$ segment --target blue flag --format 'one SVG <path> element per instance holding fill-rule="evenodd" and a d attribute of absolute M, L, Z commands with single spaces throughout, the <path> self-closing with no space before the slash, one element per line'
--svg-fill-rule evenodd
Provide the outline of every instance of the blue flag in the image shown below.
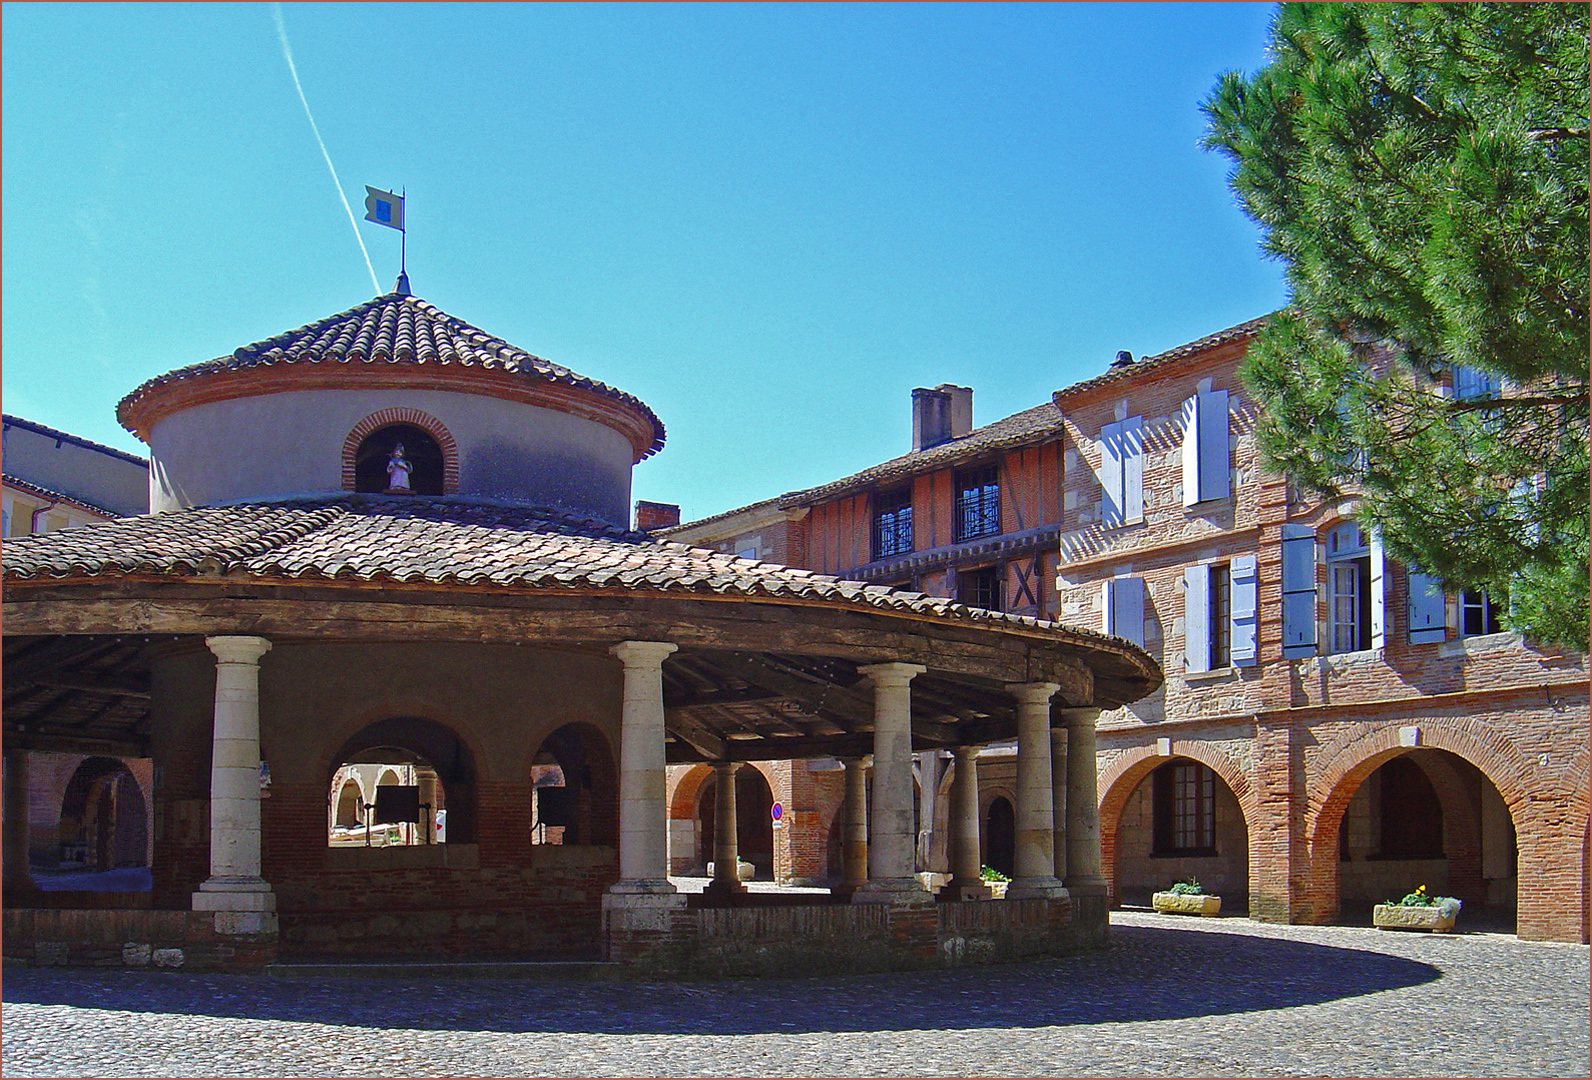
<path fill-rule="evenodd" d="M 367 197 L 365 201 L 367 212 L 365 220 L 396 229 L 404 232 L 403 216 L 404 196 L 367 186 Z"/>

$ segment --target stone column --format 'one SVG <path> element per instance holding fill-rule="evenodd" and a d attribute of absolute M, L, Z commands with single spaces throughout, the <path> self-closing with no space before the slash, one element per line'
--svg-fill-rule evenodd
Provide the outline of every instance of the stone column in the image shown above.
<path fill-rule="evenodd" d="M 874 684 L 874 758 L 868 862 L 869 880 L 853 893 L 853 902 L 907 902 L 930 899 L 914 872 L 915 853 L 913 777 L 912 770 L 910 680 L 927 669 L 922 666 L 902 663 L 883 663 L 858 668 Z"/>
<path fill-rule="evenodd" d="M 1072 896 L 1107 895 L 1107 883 L 1102 875 L 1098 809 L 1095 723 L 1101 710 L 1094 708 L 1076 708 L 1064 710 L 1068 736 L 1067 786 L 1067 869 L 1066 885 Z"/>
<path fill-rule="evenodd" d="M 841 822 L 842 878 L 840 884 L 831 891 L 837 895 L 850 895 L 868 879 L 868 847 L 867 758 L 842 758 L 845 771 L 845 794 Z"/>
<path fill-rule="evenodd" d="M 268 639 L 252 636 L 207 636 L 206 645 L 217 658 L 214 711 L 210 803 L 210 876 L 192 896 L 192 910 L 216 912 L 216 929 L 224 934 L 273 933 L 277 928 L 274 893 L 261 876 L 261 830 L 259 704 L 259 659 L 272 647 Z"/>
<path fill-rule="evenodd" d="M 619 775 L 620 817 L 620 880 L 611 887 L 611 893 L 672 894 L 677 890 L 667 879 L 667 829 L 665 732 L 661 664 L 678 646 L 664 642 L 625 641 L 609 649 L 624 664 Z"/>
<path fill-rule="evenodd" d="M 1050 749 L 1050 700 L 1059 688 L 1058 684 L 1042 682 L 1025 684 L 1008 684 L 1007 689 L 1016 699 L 1018 746 L 1016 786 L 1014 879 L 1005 892 L 1008 899 L 1030 899 L 1065 895 L 1062 883 L 1054 875 L 1054 830 Z"/>
<path fill-rule="evenodd" d="M 3 880 L 5 890 L 13 896 L 34 891 L 36 887 L 29 874 L 29 771 L 27 751 L 7 749 L 4 753 L 4 774 L 3 805 L 0 810 L 3 815 Z"/>
<path fill-rule="evenodd" d="M 1068 735 L 1066 727 L 1052 727 L 1050 731 L 1053 820 L 1057 832 L 1053 847 L 1054 861 L 1054 877 L 1065 882 L 1067 876 L 1067 820 L 1067 764 L 1068 760 L 1067 745 Z"/>
<path fill-rule="evenodd" d="M 974 746 L 960 746 L 953 749 L 954 761 L 951 784 L 949 829 L 951 878 L 938 893 L 940 899 L 952 901 L 989 899 L 992 893 L 981 877 L 978 785 L 976 762 L 980 747 Z"/>
<path fill-rule="evenodd" d="M 709 895 L 730 895 L 743 893 L 747 890 L 738 877 L 738 820 L 735 783 L 735 777 L 740 765 L 737 761 L 713 764 L 716 783 L 714 820 L 715 828 L 713 851 L 714 859 L 713 879 L 704 890 Z"/>

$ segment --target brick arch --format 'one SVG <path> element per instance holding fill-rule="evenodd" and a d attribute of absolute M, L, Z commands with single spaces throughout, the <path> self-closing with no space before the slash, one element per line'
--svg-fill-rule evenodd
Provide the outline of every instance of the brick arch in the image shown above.
<path fill-rule="evenodd" d="M 1108 896 L 1114 905 L 1118 896 L 1118 862 L 1116 856 L 1116 843 L 1120 817 L 1130 795 L 1155 768 L 1176 758 L 1185 758 L 1206 766 L 1225 784 L 1238 803 L 1247 838 L 1251 836 L 1254 816 L 1254 798 L 1248 776 L 1227 754 L 1199 741 L 1172 740 L 1170 755 L 1160 755 L 1154 746 L 1141 746 L 1125 751 L 1099 778 L 1100 801 L 1098 815 L 1101 846 L 1102 871 L 1108 882 Z"/>
<path fill-rule="evenodd" d="M 1405 725 L 1388 722 L 1365 725 L 1363 732 L 1342 742 L 1323 764 L 1308 789 L 1305 830 L 1309 854 L 1305 887 L 1296 921 L 1321 923 L 1338 914 L 1338 852 L 1341 827 L 1350 799 L 1371 774 L 1388 761 L 1414 749 L 1400 744 L 1401 726 L 1419 726 L 1421 749 L 1447 751 L 1474 766 L 1497 790 L 1508 808 L 1518 849 L 1538 815 L 1531 796 L 1533 766 L 1503 736 L 1494 731 L 1478 730 L 1475 725 L 1438 719 L 1420 719 Z M 1452 805 L 1462 828 L 1472 815 L 1455 792 L 1459 778 L 1450 770 L 1423 768 L 1443 804 L 1445 823 Z M 1469 857 L 1461 851 L 1461 876 L 1468 875 Z"/>
<path fill-rule="evenodd" d="M 672 820 L 694 820 L 697 801 L 701 788 L 712 775 L 711 764 L 703 763 L 694 766 L 680 776 L 668 801 L 668 817 Z"/>
<path fill-rule="evenodd" d="M 455 439 L 438 419 L 420 410 L 404 407 L 391 407 L 369 415 L 357 423 L 344 440 L 341 459 L 341 482 L 343 491 L 354 491 L 356 485 L 355 456 L 361 443 L 375 431 L 393 424 L 409 424 L 421 428 L 434 438 L 442 452 L 444 461 L 443 494 L 456 494 L 458 490 L 459 470 L 459 456 Z"/>

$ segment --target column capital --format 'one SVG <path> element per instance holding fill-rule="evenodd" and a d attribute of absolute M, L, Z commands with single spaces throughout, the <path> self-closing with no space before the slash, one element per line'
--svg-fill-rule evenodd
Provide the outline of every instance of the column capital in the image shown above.
<path fill-rule="evenodd" d="M 677 644 L 666 642 L 644 641 L 624 641 L 610 647 L 609 652 L 620 660 L 626 668 L 639 667 L 660 667 L 663 660 L 678 649 Z"/>
<path fill-rule="evenodd" d="M 726 762 L 715 762 L 711 763 L 714 772 L 729 775 L 733 775 L 740 768 L 743 763 L 735 761 L 728 761 Z"/>
<path fill-rule="evenodd" d="M 1021 703 L 1033 703 L 1046 704 L 1060 688 L 1059 684 L 1048 682 L 1035 682 L 1033 683 L 1017 683 L 1007 684 L 1005 688 L 1011 694 Z"/>
<path fill-rule="evenodd" d="M 1052 717 L 1063 722 L 1069 727 L 1078 726 L 1094 726 L 1103 709 L 1094 707 L 1071 707 L 1052 710 Z"/>
<path fill-rule="evenodd" d="M 982 745 L 960 745 L 952 748 L 952 754 L 955 760 L 959 761 L 966 760 L 974 760 L 978 757 L 982 750 Z"/>
<path fill-rule="evenodd" d="M 206 645 L 221 663 L 257 664 L 260 658 L 273 647 L 268 639 L 262 637 L 242 635 L 206 636 Z"/>
<path fill-rule="evenodd" d="M 871 680 L 876 687 L 907 686 L 915 675 L 924 673 L 927 669 L 922 665 L 898 662 L 889 662 L 877 664 L 860 666 L 856 670 Z"/>

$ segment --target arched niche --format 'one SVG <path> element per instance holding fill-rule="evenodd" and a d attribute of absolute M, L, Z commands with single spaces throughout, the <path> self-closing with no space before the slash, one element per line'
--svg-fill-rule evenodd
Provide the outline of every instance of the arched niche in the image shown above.
<path fill-rule="evenodd" d="M 544 739 L 532 759 L 531 774 L 533 797 L 531 820 L 531 841 L 533 845 L 556 845 L 617 846 L 618 830 L 617 772 L 612 752 L 603 734 L 592 725 L 576 722 L 557 728 Z"/>
<path fill-rule="evenodd" d="M 420 788 L 420 801 L 432 803 L 429 820 L 436 821 L 440 812 L 446 812 L 436 840 L 452 843 L 475 843 L 476 833 L 478 772 L 468 746 L 450 728 L 431 720 L 417 717 L 393 717 L 373 723 L 351 737 L 334 755 L 327 779 L 328 791 L 341 790 L 338 774 L 353 775 L 362 767 L 371 766 L 370 775 L 359 777 L 373 797 L 383 775 L 390 769 L 403 780 L 395 766 L 412 767 L 412 778 Z M 424 832 L 416 828 L 409 833 L 423 840 Z"/>

